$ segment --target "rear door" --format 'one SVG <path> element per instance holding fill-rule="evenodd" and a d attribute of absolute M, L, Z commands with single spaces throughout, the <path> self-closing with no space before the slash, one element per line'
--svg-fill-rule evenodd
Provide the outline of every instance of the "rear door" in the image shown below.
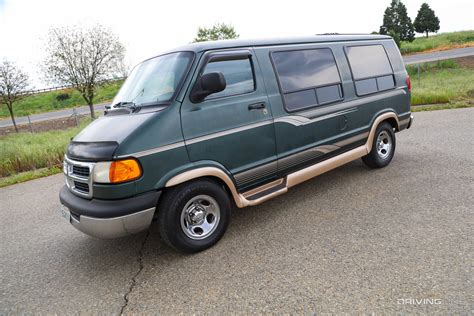
<path fill-rule="evenodd" d="M 354 106 L 345 104 L 344 100 L 348 97 L 346 87 L 353 91 L 350 74 L 345 58 L 342 45 L 314 44 L 262 48 L 257 51 L 257 56 L 266 72 L 265 77 L 273 110 L 277 143 L 278 165 L 280 174 L 286 174 L 335 155 L 359 144 L 363 141 L 364 135 L 360 135 L 352 123 L 352 116 L 358 109 Z M 268 60 L 268 67 L 263 66 L 264 60 Z"/>
<path fill-rule="evenodd" d="M 273 177 L 277 170 L 275 136 L 271 110 L 268 105 L 267 95 L 259 66 L 253 55 L 253 48 L 206 52 L 201 59 L 197 72 L 194 76 L 192 83 L 202 74 L 210 72 L 222 72 L 226 80 L 227 86 L 225 90 L 208 96 L 203 102 L 195 103 L 191 102 L 188 94 L 182 105 L 181 112 L 183 132 L 189 156 L 192 162 L 218 163 L 231 172 L 235 177 L 239 189 L 243 189 L 267 180 Z"/>

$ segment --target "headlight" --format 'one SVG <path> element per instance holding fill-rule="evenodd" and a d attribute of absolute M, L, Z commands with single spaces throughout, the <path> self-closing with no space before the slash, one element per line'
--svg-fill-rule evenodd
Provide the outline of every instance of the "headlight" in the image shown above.
<path fill-rule="evenodd" d="M 132 159 L 124 159 L 126 160 L 121 160 L 109 162 L 99 162 L 95 164 L 94 171 L 94 182 L 99 183 L 119 183 L 134 180 L 140 177 L 142 173 L 139 164 L 136 160 Z"/>
<path fill-rule="evenodd" d="M 109 175 L 109 173 L 111 162 L 100 162 L 96 163 L 93 170 L 94 170 L 94 176 L 93 178 L 94 182 L 101 183 L 111 183 Z"/>

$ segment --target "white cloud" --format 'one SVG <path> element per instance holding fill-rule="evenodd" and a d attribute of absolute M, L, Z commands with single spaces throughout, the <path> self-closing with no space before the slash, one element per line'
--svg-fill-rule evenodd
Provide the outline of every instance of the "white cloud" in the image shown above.
<path fill-rule="evenodd" d="M 210 26 L 217 22 L 232 23 L 242 38 L 293 36 L 308 35 L 327 32 L 354 33 L 365 33 L 377 30 L 382 22 L 383 11 L 389 4 L 390 0 L 345 1 L 337 0 L 330 1 L 294 0 L 290 2 L 241 0 L 235 2 L 211 0 L 193 1 L 156 1 L 136 0 L 130 1 L 92 0 L 0 0 L 0 58 L 5 57 L 15 61 L 23 67 L 35 78 L 39 77 L 37 66 L 41 63 L 44 43 L 40 40 L 51 26 L 100 23 L 113 29 L 120 37 L 127 49 L 127 59 L 134 64 L 161 51 L 191 42 L 199 26 Z M 429 5 L 435 10 L 441 21 L 441 32 L 470 29 L 474 29 L 474 2 L 466 0 L 432 0 Z M 410 17 L 414 18 L 423 0 L 405 0 Z M 36 78 L 36 86 L 42 86 L 41 82 Z"/>

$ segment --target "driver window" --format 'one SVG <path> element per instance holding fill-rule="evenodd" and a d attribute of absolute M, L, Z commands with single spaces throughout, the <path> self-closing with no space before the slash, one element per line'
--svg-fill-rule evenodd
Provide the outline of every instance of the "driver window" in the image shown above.
<path fill-rule="evenodd" d="M 224 75 L 226 82 L 226 88 L 222 91 L 209 95 L 205 100 L 248 93 L 255 90 L 255 85 L 252 66 L 252 64 L 249 57 L 248 59 L 220 61 L 212 61 L 207 64 L 204 70 L 203 74 L 214 72 L 220 72 Z"/>

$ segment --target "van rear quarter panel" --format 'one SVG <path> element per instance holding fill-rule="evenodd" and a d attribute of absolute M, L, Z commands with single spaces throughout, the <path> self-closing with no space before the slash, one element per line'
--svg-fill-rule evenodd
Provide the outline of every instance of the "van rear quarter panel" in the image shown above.
<path fill-rule="evenodd" d="M 369 41 L 356 41 L 282 45 L 255 48 L 256 54 L 262 69 L 275 123 L 275 128 L 277 140 L 277 151 L 280 171 L 287 166 L 280 162 L 281 158 L 290 157 L 297 153 L 316 146 L 334 144 L 368 132 L 375 118 L 382 113 L 391 111 L 396 113 L 401 119 L 406 118 L 410 111 L 409 102 L 410 95 L 406 87 L 406 71 L 397 47 L 392 40 L 373 40 Z M 289 113 L 285 108 L 277 77 L 276 71 L 272 62 L 272 52 L 303 49 L 316 49 L 318 48 L 330 48 L 333 53 L 341 79 L 343 94 L 343 100 L 325 105 L 321 105 Z M 387 91 L 364 96 L 357 96 L 350 66 L 345 51 L 345 46 L 362 45 L 373 45 L 376 44 L 383 45 L 392 66 L 395 82 L 395 88 Z M 295 126 L 278 118 L 301 117 L 312 121 L 308 124 Z M 337 154 L 365 143 L 366 138 L 348 145 L 332 154 Z M 330 157 L 326 154 L 326 157 L 317 157 L 306 163 L 310 164 Z M 367 62 L 371 61 L 368 55 Z"/>
<path fill-rule="evenodd" d="M 278 155 L 290 154 L 305 144 L 309 143 L 316 145 L 345 139 L 364 131 L 368 131 L 375 117 L 381 113 L 391 110 L 399 115 L 406 115 L 409 111 L 409 93 L 406 87 L 406 72 L 397 47 L 392 40 L 378 40 L 376 41 L 357 41 L 294 45 L 286 45 L 255 48 L 256 53 L 262 68 L 274 118 L 293 116 L 302 116 L 306 118 L 313 119 L 332 113 L 349 109 L 354 109 L 354 111 L 339 117 L 334 117 L 320 121 L 315 124 L 309 124 L 303 128 L 296 128 L 288 124 L 277 128 L 277 138 L 288 139 L 287 142 L 278 141 Z M 334 55 L 341 79 L 344 100 L 325 105 L 318 106 L 290 113 L 285 110 L 282 96 L 279 89 L 278 82 L 271 58 L 271 53 L 276 51 L 315 48 L 325 48 L 330 47 Z M 345 54 L 344 47 L 354 45 L 373 45 L 382 44 L 385 48 L 393 69 L 396 85 L 395 89 L 361 97 L 357 96 L 349 64 Z M 347 127 L 341 131 L 341 125 L 345 123 L 347 119 Z M 369 56 L 366 62 L 370 62 Z"/>

